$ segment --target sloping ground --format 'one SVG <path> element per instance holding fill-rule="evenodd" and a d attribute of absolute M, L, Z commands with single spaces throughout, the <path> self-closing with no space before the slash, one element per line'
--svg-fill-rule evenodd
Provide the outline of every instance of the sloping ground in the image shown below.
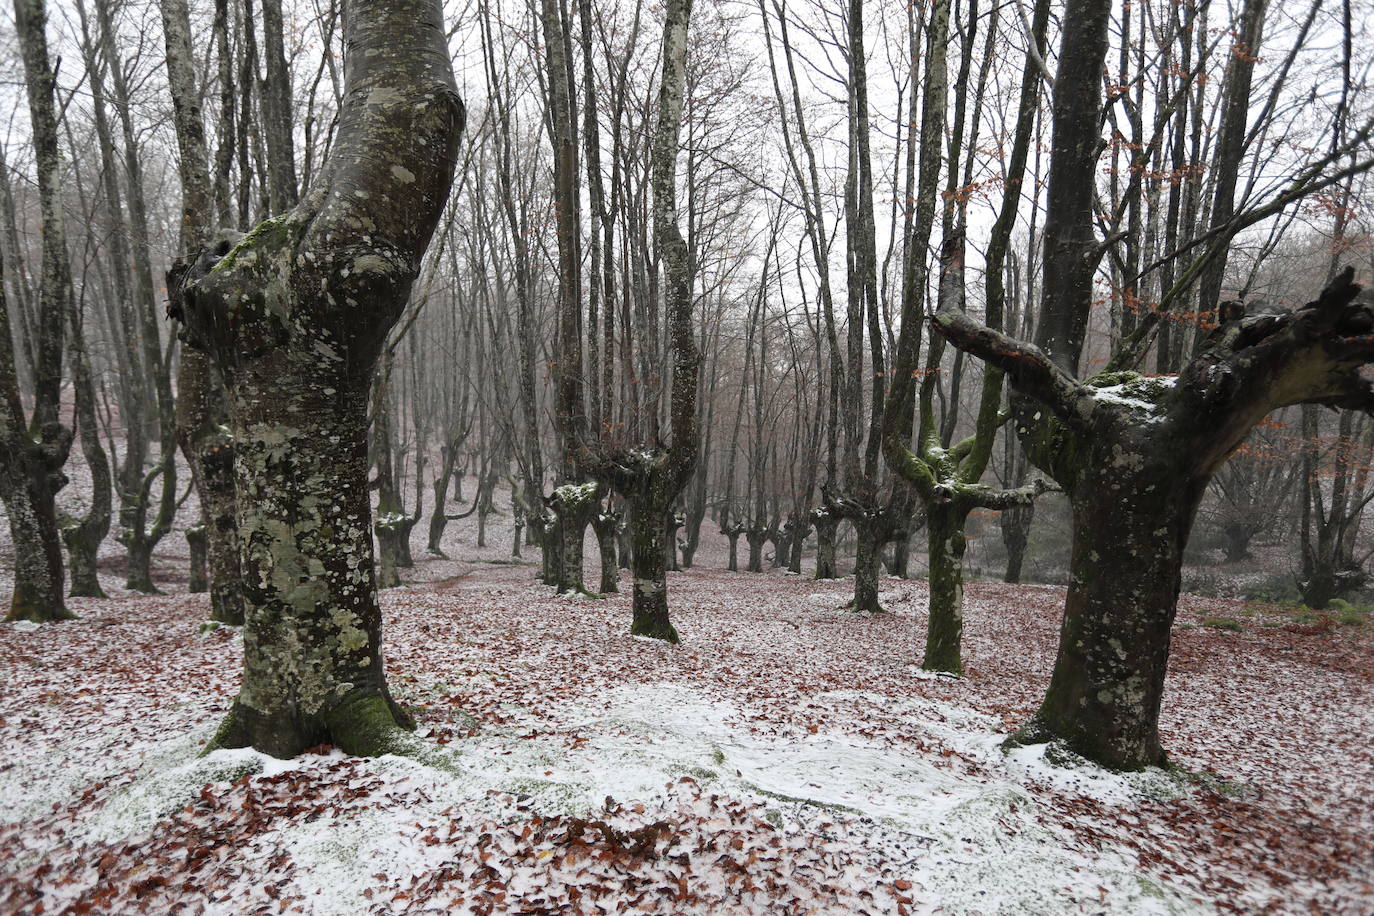
<path fill-rule="evenodd" d="M 83 619 L 70 625 L 0 625 L 0 849 L 0 912 L 609 913 L 635 912 L 1008 913 L 1374 912 L 1374 818 L 1364 794 L 1374 781 L 1374 676 L 1368 624 L 1309 633 L 1252 615 L 1241 633 L 1196 626 L 1205 617 L 1240 615 L 1236 603 L 1185 599 L 1163 720 L 1166 745 L 1186 773 L 1108 774 L 1087 766 L 1050 766 L 1038 750 L 1002 754 L 998 739 L 1032 711 L 1049 675 L 1062 590 L 974 584 L 967 605 L 967 679 L 930 678 L 918 669 L 925 619 L 923 582 L 885 581 L 886 616 L 860 618 L 838 610 L 853 583 L 698 569 L 674 575 L 670 584 L 681 647 L 628 637 L 628 597 L 573 601 L 536 585 L 531 567 L 423 559 L 416 575 L 428 583 L 385 593 L 389 671 L 399 698 L 413 706 L 433 749 L 425 761 L 346 759 L 329 749 L 283 764 L 246 751 L 195 757 L 234 693 L 241 645 L 231 630 L 202 633 L 203 595 L 73 602 Z"/>

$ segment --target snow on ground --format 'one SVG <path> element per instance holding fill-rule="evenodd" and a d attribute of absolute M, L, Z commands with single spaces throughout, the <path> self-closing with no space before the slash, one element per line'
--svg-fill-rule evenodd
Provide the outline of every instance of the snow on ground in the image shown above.
<path fill-rule="evenodd" d="M 709 542 L 696 569 L 672 575 L 669 588 L 682 646 L 628 637 L 628 595 L 598 600 L 557 596 L 536 583 L 534 567 L 509 563 L 510 529 L 497 524 L 489 548 L 474 548 L 471 527 L 453 525 L 445 547 L 454 560 L 420 559 L 409 586 L 384 592 L 388 669 L 397 698 L 414 708 L 431 751 L 424 759 L 349 759 L 327 748 L 284 763 L 245 750 L 197 756 L 234 694 L 242 644 L 231 629 L 203 631 L 204 595 L 72 601 L 80 622 L 50 626 L 0 625 L 0 737 L 8 751 L 0 765 L 0 912 L 609 913 L 1157 913 L 1374 911 L 1374 817 L 1364 793 L 1374 780 L 1374 672 L 1368 627 L 1309 634 L 1256 625 L 1236 633 L 1196 626 L 1204 617 L 1236 613 L 1237 603 L 1185 597 L 1164 706 L 1164 741 L 1181 770 L 1118 776 L 1029 748 L 1003 754 L 999 741 L 1036 707 L 1053 660 L 1062 588 L 972 584 L 967 604 L 966 679 L 935 678 L 919 669 L 925 622 L 924 582 L 884 580 L 885 616 L 861 617 L 839 610 L 853 582 L 722 571 L 721 545 Z"/>

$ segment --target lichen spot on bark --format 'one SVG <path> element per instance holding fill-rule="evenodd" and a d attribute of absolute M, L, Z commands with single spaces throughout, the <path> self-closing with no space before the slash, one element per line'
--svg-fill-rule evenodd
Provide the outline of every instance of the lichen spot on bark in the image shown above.
<path fill-rule="evenodd" d="M 400 165 L 392 165 L 391 172 L 394 178 L 403 184 L 410 184 L 414 183 L 416 179 L 414 173 L 408 169 Z"/>

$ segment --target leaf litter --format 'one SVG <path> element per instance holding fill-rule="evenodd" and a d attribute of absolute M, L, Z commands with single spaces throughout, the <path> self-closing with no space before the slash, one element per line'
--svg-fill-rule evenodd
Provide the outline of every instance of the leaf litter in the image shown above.
<path fill-rule="evenodd" d="M 416 913 L 1363 913 L 1374 911 L 1374 820 L 1364 794 L 1374 781 L 1374 671 L 1367 634 L 1257 628 L 1240 633 L 1195 627 L 1202 618 L 1235 612 L 1237 602 L 1184 597 L 1161 728 L 1176 770 L 1115 775 L 1042 747 L 1003 753 L 999 742 L 1035 709 L 1053 662 L 1062 588 L 971 583 L 966 608 L 966 678 L 933 677 L 919 668 L 927 599 L 922 581 L 883 580 L 886 614 L 861 618 L 840 610 L 852 583 L 696 568 L 669 580 L 681 647 L 628 637 L 629 596 L 570 601 L 536 584 L 531 567 L 497 562 L 505 551 L 487 547 L 459 561 L 421 559 L 410 586 L 383 592 L 389 679 L 436 751 L 423 762 L 403 758 L 351 759 L 327 747 L 288 762 L 241 750 L 197 756 L 235 693 L 242 644 L 233 629 L 200 631 L 208 606 L 200 594 L 71 601 L 83 620 L 46 628 L 0 625 L 0 736 L 10 750 L 0 767 L 0 911 L 19 913 L 209 912 Z"/>

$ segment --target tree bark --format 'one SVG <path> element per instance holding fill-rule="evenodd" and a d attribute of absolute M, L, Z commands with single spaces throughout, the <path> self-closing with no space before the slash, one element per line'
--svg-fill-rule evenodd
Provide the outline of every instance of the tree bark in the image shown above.
<path fill-rule="evenodd" d="M 964 528 L 970 508 L 953 501 L 927 506 L 929 609 L 926 647 L 922 665 L 924 669 L 962 675 L 963 587 L 963 558 L 967 542 Z"/>
<path fill-rule="evenodd" d="M 680 638 L 670 619 L 667 599 L 666 576 L 665 527 L 663 518 L 673 494 L 665 500 L 661 488 L 649 486 L 629 496 L 629 510 L 632 545 L 632 568 L 633 578 L 631 635 L 647 636 L 677 644 Z"/>
<path fill-rule="evenodd" d="M 1176 380 L 1142 378 L 1134 373 L 1106 373 L 1082 384 L 1040 350 L 980 326 L 962 314 L 941 312 L 935 326 L 959 346 L 1005 370 L 1019 389 L 1049 412 L 1033 458 L 1064 486 L 1074 511 L 1071 576 L 1056 666 L 1042 708 L 1013 742 L 1059 740 L 1087 758 L 1120 770 L 1163 763 L 1158 721 L 1185 546 L 1198 504 L 1213 473 L 1268 413 L 1288 405 L 1307 402 L 1374 411 L 1374 387 L 1360 372 L 1374 357 L 1374 312 L 1354 300 L 1359 290 L 1349 268 L 1307 306 L 1285 316 L 1235 317 L 1216 330 Z"/>
<path fill-rule="evenodd" d="M 324 741 L 364 756 L 411 749 L 401 730 L 414 723 L 391 697 L 383 671 L 380 616 L 373 567 L 367 438 L 368 388 L 388 332 L 400 315 L 451 186 L 464 112 L 454 85 L 441 8 L 437 0 L 349 0 L 344 13 L 346 90 L 336 141 L 318 186 L 291 212 L 263 223 L 203 275 L 189 277 L 178 314 L 194 343 L 209 350 L 225 374 L 234 439 L 245 600 L 244 675 L 238 698 L 210 747 L 252 746 L 274 756 L 290 756 Z"/>
<path fill-rule="evenodd" d="M 34 353 L 34 404 L 32 418 L 27 423 L 23 414 L 6 302 L 0 301 L 0 333 L 0 399 L 0 493 L 9 515 L 15 552 L 14 587 L 6 620 L 57 621 L 75 617 L 65 606 L 62 552 L 56 512 L 56 494 L 67 481 L 62 471 L 72 444 L 72 433 L 58 421 L 65 325 L 72 293 L 60 188 L 60 159 L 54 98 L 55 79 L 49 59 L 45 30 L 46 14 L 43 0 L 15 0 L 15 22 L 22 55 L 37 168 L 42 224 L 42 275 L 35 338 L 30 345 Z M 3 280 L 0 276 L 0 299 L 4 299 Z"/>
<path fill-rule="evenodd" d="M 838 578 L 836 560 L 836 539 L 840 519 L 822 507 L 812 511 L 817 540 L 817 556 L 815 578 L 821 580 Z"/>

